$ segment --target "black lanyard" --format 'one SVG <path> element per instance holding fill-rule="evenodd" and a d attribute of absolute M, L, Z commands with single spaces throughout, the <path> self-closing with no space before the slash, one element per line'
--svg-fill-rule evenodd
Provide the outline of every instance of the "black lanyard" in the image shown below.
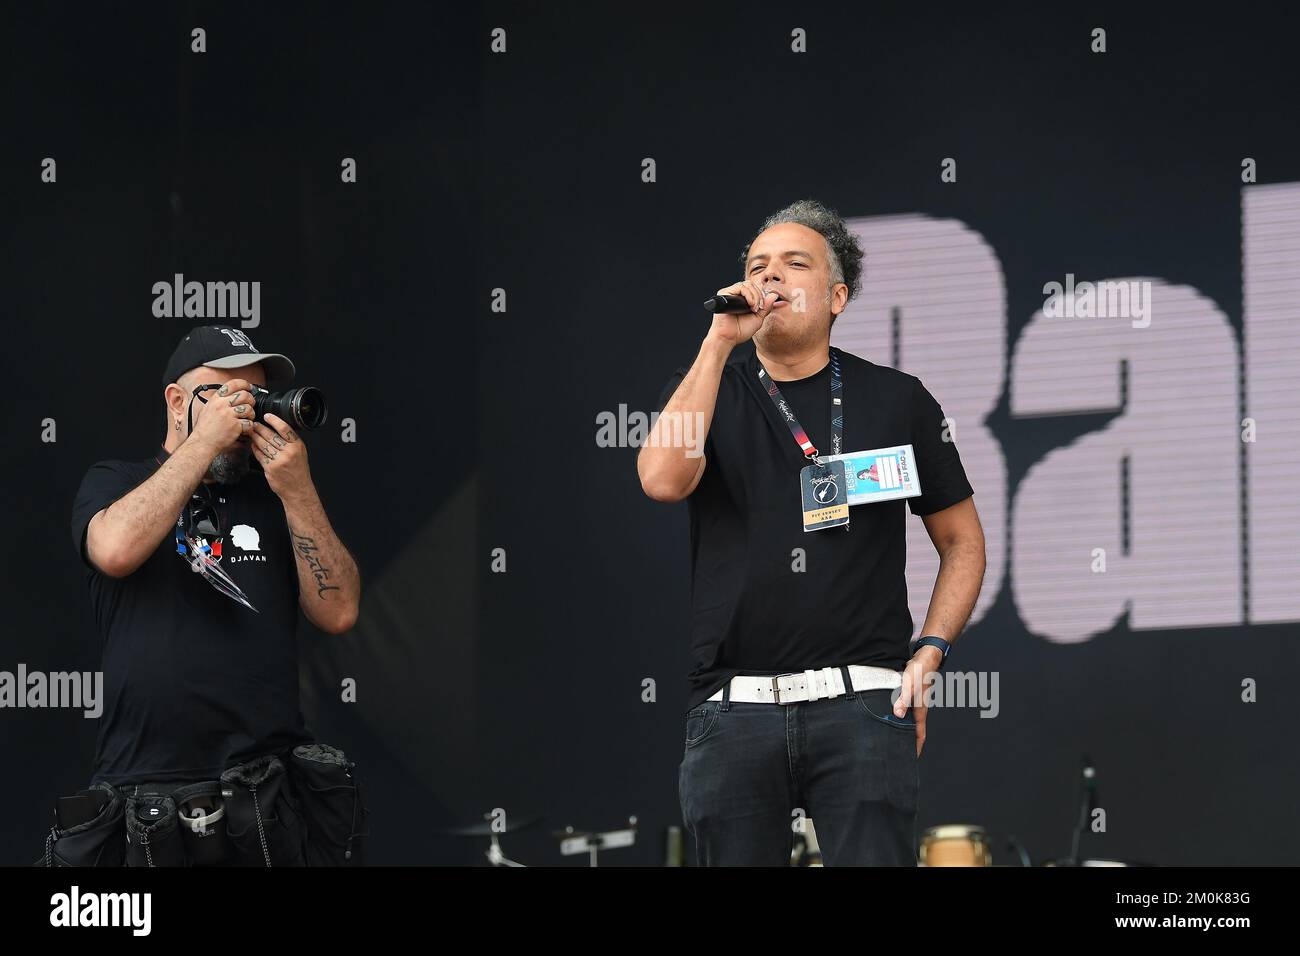
<path fill-rule="evenodd" d="M 760 382 L 779 413 L 783 417 L 802 453 L 810 460 L 817 460 L 817 450 L 791 408 L 781 394 L 777 384 L 768 374 L 760 361 L 758 375 Z M 837 455 L 842 453 L 843 437 L 843 385 L 839 362 L 839 350 L 832 346 L 829 350 L 831 375 L 830 393 L 831 397 L 832 453 Z"/>

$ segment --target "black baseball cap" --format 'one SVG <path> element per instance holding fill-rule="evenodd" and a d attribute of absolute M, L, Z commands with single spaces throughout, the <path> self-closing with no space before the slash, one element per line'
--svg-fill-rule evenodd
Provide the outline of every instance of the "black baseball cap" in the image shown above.
<path fill-rule="evenodd" d="M 264 364 L 268 387 L 287 387 L 292 381 L 296 372 L 293 363 L 284 354 L 259 352 L 244 330 L 226 326 L 195 326 L 183 337 L 170 357 L 163 376 L 163 387 L 173 383 L 188 370 L 201 366 L 228 369 L 244 367 L 256 363 Z"/>

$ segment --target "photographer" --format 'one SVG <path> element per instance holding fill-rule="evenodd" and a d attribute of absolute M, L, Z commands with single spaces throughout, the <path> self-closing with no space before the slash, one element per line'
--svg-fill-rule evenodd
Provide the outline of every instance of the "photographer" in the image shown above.
<path fill-rule="evenodd" d="M 311 478 L 306 446 L 292 424 L 265 408 L 276 396 L 262 392 L 262 415 L 255 389 L 287 387 L 296 371 L 285 355 L 258 352 L 242 329 L 200 325 L 181 339 L 162 377 L 168 426 L 163 444 L 142 461 L 101 461 L 89 468 L 74 502 L 71 531 L 82 561 L 103 649 L 106 707 L 99 732 L 90 789 L 78 795 L 92 801 L 79 818 L 61 820 L 50 841 L 60 864 L 120 863 L 117 841 L 124 834 L 128 863 L 143 865 L 238 862 L 289 865 L 303 862 L 304 843 L 316 827 L 308 802 L 291 797 L 299 757 L 335 772 L 345 788 L 354 786 L 342 753 L 314 742 L 300 711 L 296 637 L 297 609 L 326 634 L 343 634 L 357 619 L 361 584 L 356 564 L 333 530 Z M 226 824 L 236 845 L 245 837 L 247 853 L 193 853 L 191 837 L 215 821 Z M 307 408 L 313 389 L 281 400 L 276 407 L 311 427 L 323 420 L 323 406 Z M 347 857 L 363 816 L 355 787 L 340 815 L 350 816 Z M 90 854 L 64 837 L 97 828 Z M 192 816 L 201 821 L 183 841 L 167 839 Z M 179 798 L 199 793 L 188 813 Z M 113 819 L 125 815 L 125 834 Z M 179 786 L 192 785 L 168 803 Z"/>

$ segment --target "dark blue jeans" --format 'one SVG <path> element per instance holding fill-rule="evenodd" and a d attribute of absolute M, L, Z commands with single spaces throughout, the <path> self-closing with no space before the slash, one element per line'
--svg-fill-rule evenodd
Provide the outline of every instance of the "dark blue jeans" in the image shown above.
<path fill-rule="evenodd" d="M 916 816 L 919 782 L 915 727 L 910 711 L 902 720 L 893 716 L 890 689 L 851 692 L 833 699 L 787 704 L 706 702 L 687 713 L 685 750 L 679 773 L 679 793 L 684 823 L 694 839 L 699 866 L 732 865 L 789 866 L 798 812 L 812 820 L 825 865 L 916 865 Z"/>

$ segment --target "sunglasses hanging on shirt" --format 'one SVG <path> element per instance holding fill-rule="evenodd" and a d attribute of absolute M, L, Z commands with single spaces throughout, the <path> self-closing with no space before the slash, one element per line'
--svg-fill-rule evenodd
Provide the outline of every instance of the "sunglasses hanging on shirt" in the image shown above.
<path fill-rule="evenodd" d="M 190 565 L 191 570 L 202 575 L 205 581 L 219 592 L 253 611 L 257 611 L 242 590 L 219 565 L 222 541 L 225 531 L 224 520 L 210 489 L 205 485 L 201 485 L 202 493 L 195 493 L 186 509 L 178 519 L 174 534 L 178 554 Z"/>

